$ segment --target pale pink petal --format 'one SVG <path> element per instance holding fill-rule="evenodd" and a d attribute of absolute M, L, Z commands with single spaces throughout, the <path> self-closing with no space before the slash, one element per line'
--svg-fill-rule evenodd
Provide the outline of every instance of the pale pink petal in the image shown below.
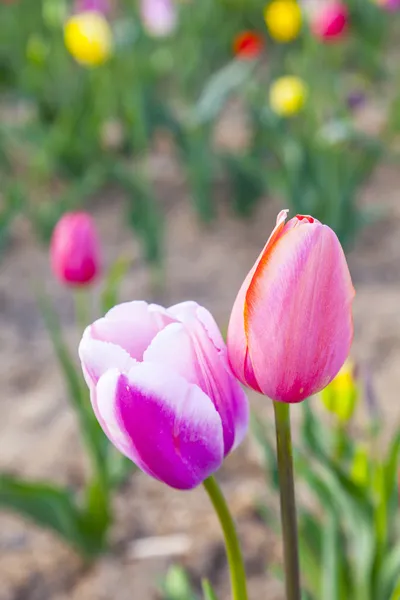
<path fill-rule="evenodd" d="M 99 381 L 96 390 L 99 420 L 105 432 L 120 451 L 130 458 L 145 472 L 177 489 L 190 489 L 196 486 L 220 467 L 223 459 L 223 437 L 221 420 L 210 399 L 202 392 L 198 386 L 187 383 L 184 379 L 163 366 L 150 363 L 136 364 L 127 375 L 121 374 L 116 370 L 107 371 Z"/>
<path fill-rule="evenodd" d="M 91 328 L 91 336 L 96 339 L 113 343 L 119 345 L 138 361 L 142 360 L 143 354 L 153 338 L 165 325 L 173 322 L 172 317 L 168 316 L 163 308 L 156 305 L 149 305 L 145 302 L 139 301 L 124 303 L 116 306 L 107 313 L 105 317 L 94 322 Z"/>
<path fill-rule="evenodd" d="M 334 232 L 329 227 L 313 222 L 291 229 L 276 242 L 265 264 L 260 264 L 253 278 L 247 294 L 248 344 L 251 360 L 257 381 L 263 393 L 274 399 L 290 402 L 299 401 L 322 389 L 333 379 L 348 356 L 353 334 L 351 307 L 354 292 L 344 253 Z"/>
<path fill-rule="evenodd" d="M 91 327 L 89 326 L 85 331 L 79 346 L 79 354 L 85 379 L 89 387 L 96 384 L 101 375 L 111 368 L 117 368 L 122 372 L 127 372 L 135 362 L 127 352 L 118 345 L 93 339 L 91 336 Z"/>

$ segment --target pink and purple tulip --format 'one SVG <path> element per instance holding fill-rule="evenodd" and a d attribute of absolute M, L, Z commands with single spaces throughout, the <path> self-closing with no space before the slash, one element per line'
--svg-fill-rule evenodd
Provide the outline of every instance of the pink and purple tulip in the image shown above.
<path fill-rule="evenodd" d="M 103 430 L 113 444 L 147 474 L 177 489 L 192 489 L 220 468 L 225 456 L 243 440 L 248 424 L 248 402 L 244 392 L 232 373 L 228 361 L 226 347 L 216 323 L 208 311 L 194 302 L 186 302 L 167 308 L 141 301 L 134 301 L 117 306 L 86 329 L 79 347 L 79 353 L 85 378 L 89 388 L 93 409 Z"/>
<path fill-rule="evenodd" d="M 59 281 L 63 284 L 81 286 L 91 283 L 98 275 L 100 271 L 100 246 L 96 228 L 93 218 L 86 212 L 74 212 L 65 214 L 58 222 L 53 232 L 50 248 L 50 255 L 52 270 Z"/>
<path fill-rule="evenodd" d="M 255 264 L 245 279 L 234 304 L 228 330 L 228 355 L 233 372 L 244 384 L 274 400 L 290 403 L 299 402 L 323 389 L 336 375 L 348 356 L 353 336 L 352 305 L 354 291 L 345 256 L 336 234 L 327 226 L 309 216 L 298 215 L 285 223 L 288 211 L 282 211 L 278 216 L 276 226 Z"/>
<path fill-rule="evenodd" d="M 349 17 L 348 8 L 343 2 L 337 1 L 333 1 L 323 5 L 322 5 L 315 15 L 312 23 L 311 28 L 315 36 L 316 37 L 325 42 L 332 42 L 340 40 L 346 32 L 348 25 Z"/>
<path fill-rule="evenodd" d="M 143 27 L 150 36 L 157 37 L 165 37 L 171 34 L 175 31 L 177 24 L 177 9 L 173 0 L 140 0 L 140 10 Z"/>

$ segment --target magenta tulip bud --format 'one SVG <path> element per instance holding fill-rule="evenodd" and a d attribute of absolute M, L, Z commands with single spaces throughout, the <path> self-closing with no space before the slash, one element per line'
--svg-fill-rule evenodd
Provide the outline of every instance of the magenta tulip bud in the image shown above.
<path fill-rule="evenodd" d="M 84 212 L 66 213 L 59 221 L 54 229 L 51 242 L 50 253 L 52 270 L 61 283 L 69 285 L 82 286 L 93 281 L 99 273 L 100 267 L 100 247 L 94 221 L 90 215 Z"/>
<path fill-rule="evenodd" d="M 382 7 L 386 10 L 390 12 L 395 12 L 400 10 L 400 0 L 382 0 L 380 3 Z"/>
<path fill-rule="evenodd" d="M 322 41 L 327 42 L 336 41 L 343 37 L 348 25 L 349 13 L 345 3 L 333 1 L 323 6 L 316 13 L 311 26 L 314 35 Z"/>
<path fill-rule="evenodd" d="M 194 302 L 185 302 L 166 309 L 139 300 L 117 306 L 85 330 L 79 349 L 83 372 L 90 391 L 92 406 L 98 420 L 105 433 L 113 444 L 147 474 L 177 489 L 190 489 L 195 487 L 219 468 L 225 456 L 242 441 L 248 425 L 248 405 L 246 395 L 230 370 L 225 343 L 213 318 L 207 310 Z"/>
<path fill-rule="evenodd" d="M 140 12 L 144 28 L 150 36 L 159 37 L 164 37 L 173 33 L 177 24 L 177 10 L 173 0 L 141 0 L 140 5 Z"/>
<path fill-rule="evenodd" d="M 228 332 L 228 355 L 234 374 L 246 385 L 274 400 L 290 403 L 299 402 L 323 389 L 336 375 L 348 356 L 353 336 L 352 305 L 354 290 L 343 250 L 335 233 L 327 226 L 309 216 L 298 215 L 285 224 L 287 211 L 282 211 L 278 216 L 276 226 L 262 252 L 242 285 L 233 307 Z"/>

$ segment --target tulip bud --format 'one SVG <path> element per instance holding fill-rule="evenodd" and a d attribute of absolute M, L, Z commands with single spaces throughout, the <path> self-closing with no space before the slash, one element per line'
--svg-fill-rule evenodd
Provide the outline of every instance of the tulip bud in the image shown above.
<path fill-rule="evenodd" d="M 359 396 L 359 387 L 356 380 L 355 373 L 355 367 L 349 359 L 343 366 L 336 377 L 333 380 L 321 393 L 321 399 L 327 410 L 336 416 L 339 421 L 344 424 L 348 422 L 353 416 Z"/>
<path fill-rule="evenodd" d="M 290 42 L 296 39 L 300 33 L 302 22 L 301 9 L 295 0 L 273 0 L 264 8 L 264 19 L 270 35 L 275 41 L 282 43 Z"/>
<path fill-rule="evenodd" d="M 293 76 L 285 76 L 279 78 L 272 83 L 269 94 L 269 99 L 271 108 L 278 116 L 289 117 L 298 114 L 304 106 L 307 96 L 307 88 L 305 84 L 300 78 Z"/>
<path fill-rule="evenodd" d="M 316 14 L 312 23 L 311 28 L 315 36 L 322 41 L 329 42 L 335 41 L 343 37 L 348 25 L 348 9 L 346 5 L 339 1 L 334 1 L 322 6 Z"/>
<path fill-rule="evenodd" d="M 248 425 L 248 405 L 246 396 L 230 370 L 225 345 L 217 325 L 208 311 L 194 302 L 185 302 L 166 309 L 160 306 L 138 301 L 117 306 L 85 330 L 79 349 L 83 372 L 91 393 L 93 409 L 102 428 L 113 444 L 147 474 L 177 489 L 190 489 L 198 485 L 219 468 L 225 456 L 242 441 Z"/>
<path fill-rule="evenodd" d="M 94 221 L 89 214 L 82 212 L 66 213 L 60 220 L 55 227 L 52 237 L 50 252 L 52 270 L 61 283 L 78 286 L 87 284 L 93 281 L 99 273 L 99 243 Z"/>
<path fill-rule="evenodd" d="M 234 53 L 237 58 L 242 59 L 254 59 L 258 57 L 261 53 L 263 49 L 264 45 L 263 38 L 257 32 L 249 31 L 245 31 L 236 36 L 233 46 Z"/>
<path fill-rule="evenodd" d="M 103 15 L 98 12 L 90 11 L 75 15 L 68 19 L 65 25 L 64 30 L 65 45 L 70 53 L 78 63 L 87 66 L 97 66 L 103 64 L 111 56 L 113 43 L 111 30 L 107 21 Z"/>
<path fill-rule="evenodd" d="M 282 211 L 278 216 L 276 226 L 259 257 L 243 283 L 233 307 L 228 330 L 228 351 L 230 363 L 234 373 L 243 383 L 275 400 L 291 403 L 299 402 L 320 391 L 329 384 L 339 371 L 348 356 L 353 336 L 352 312 L 351 308 L 354 292 L 345 257 L 338 238 L 330 228 L 309 216 L 298 215 L 285 224 L 287 211 Z"/>
<path fill-rule="evenodd" d="M 177 22 L 177 11 L 175 6 L 173 0 L 141 0 L 140 5 L 140 9 L 143 25 L 146 31 L 150 36 L 159 37 L 164 37 L 173 33 L 176 28 Z"/>

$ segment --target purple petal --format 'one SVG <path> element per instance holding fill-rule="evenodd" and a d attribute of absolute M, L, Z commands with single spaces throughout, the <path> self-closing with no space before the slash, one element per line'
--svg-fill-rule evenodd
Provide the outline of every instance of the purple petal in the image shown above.
<path fill-rule="evenodd" d="M 144 360 L 165 364 L 183 376 L 187 381 L 197 384 L 213 402 L 221 418 L 223 427 L 225 455 L 241 442 L 247 429 L 248 421 L 248 403 L 247 398 L 239 383 L 234 377 L 228 364 L 226 348 L 219 330 L 214 320 L 209 312 L 195 303 L 188 302 L 168 309 L 168 313 L 181 320 L 180 324 L 176 323 L 168 326 L 156 336 L 144 355 Z"/>
<path fill-rule="evenodd" d="M 195 385 L 189 384 L 182 378 L 163 366 L 150 363 L 142 363 L 134 366 L 126 376 L 114 369 L 104 374 L 98 382 L 95 400 L 99 421 L 105 432 L 118 449 L 131 459 L 145 472 L 177 489 L 190 489 L 196 486 L 220 467 L 223 459 L 223 437 L 221 420 L 210 399 Z"/>

